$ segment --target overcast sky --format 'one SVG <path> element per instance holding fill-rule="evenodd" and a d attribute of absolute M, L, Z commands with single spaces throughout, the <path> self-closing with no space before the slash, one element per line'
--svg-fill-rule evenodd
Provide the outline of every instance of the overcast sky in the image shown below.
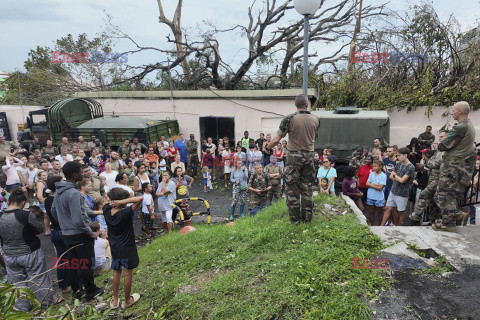
<path fill-rule="evenodd" d="M 0 51 L 0 70 L 10 72 L 16 69 L 24 70 L 23 65 L 29 51 L 39 46 L 53 46 L 54 41 L 70 33 L 76 36 L 81 33 L 87 33 L 91 38 L 101 31 L 104 24 L 105 10 L 113 17 L 113 22 L 121 27 L 142 45 L 162 47 L 168 46 L 165 39 L 169 32 L 167 27 L 158 23 L 159 12 L 156 0 L 84 0 L 80 1 L 42 0 L 0 0 L 0 29 L 2 33 Z M 198 32 L 198 27 L 205 19 L 221 28 L 226 28 L 236 24 L 244 24 L 248 21 L 246 13 L 251 0 L 184 0 L 182 23 L 192 33 Z M 452 13 L 460 23 L 463 31 L 476 26 L 480 7 L 478 0 L 451 1 L 447 0 L 434 0 L 433 3 L 442 19 L 447 19 Z M 230 34 L 221 41 L 223 56 L 227 63 L 235 63 L 246 47 L 246 41 L 237 34 Z M 145 55 L 129 56 L 129 64 L 139 65 L 159 60 L 153 52 Z M 176 0 L 163 0 L 167 17 L 172 18 Z M 402 1 L 395 0 L 388 7 L 398 10 L 406 10 L 409 6 Z M 115 49 L 116 52 L 122 52 L 133 48 L 126 43 L 119 43 Z M 372 5 L 386 2 L 377 0 L 364 0 Z M 293 10 L 288 17 L 292 20 L 299 18 Z M 326 0 L 334 4 L 334 0 Z"/>

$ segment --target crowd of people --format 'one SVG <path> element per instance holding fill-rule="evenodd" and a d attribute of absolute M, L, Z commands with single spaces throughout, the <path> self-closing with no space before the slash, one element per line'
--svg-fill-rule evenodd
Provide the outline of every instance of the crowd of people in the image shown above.
<path fill-rule="evenodd" d="M 133 222 L 138 214 L 147 241 L 153 240 L 156 228 L 153 223 L 158 213 L 162 218 L 164 232 L 170 232 L 179 209 L 174 203 L 188 199 L 193 182 L 201 176 L 205 193 L 214 190 L 212 181 L 232 190 L 229 220 L 233 221 L 238 204 L 240 217 L 245 218 L 246 195 L 250 192 L 249 213 L 253 217 L 262 209 L 285 195 L 292 223 L 310 222 L 313 208 L 312 189 L 329 196 L 335 196 L 336 169 L 334 151 L 326 147 L 321 155 L 312 151 L 319 124 L 318 119 L 307 111 L 308 101 L 307 96 L 299 95 L 295 102 L 298 112 L 284 118 L 275 137 L 262 134 L 255 141 L 246 130 L 242 139 L 235 144 L 226 137 L 215 142 L 210 137 L 199 144 L 192 133 L 188 140 L 182 135 L 169 141 L 164 137 L 147 145 L 139 142 L 138 138 L 126 139 L 116 150 L 104 145 L 93 135 L 88 143 L 81 136 L 72 144 L 65 136 L 56 148 L 49 139 L 44 147 L 37 138 L 27 146 L 18 147 L 0 135 L 0 161 L 2 165 L 2 209 L 0 213 L 1 263 L 6 267 L 8 282 L 31 287 L 42 304 L 47 305 L 63 300 L 60 295 L 54 295 L 38 233 L 49 236 L 57 254 L 54 266 L 62 293 L 73 291 L 73 297 L 91 300 L 104 292 L 95 285 L 94 276 L 113 268 L 113 297 L 110 301 L 110 308 L 127 308 L 139 300 L 140 294 L 131 293 L 133 271 L 139 264 Z M 476 198 L 480 166 L 473 149 L 474 129 L 468 119 L 469 106 L 461 103 L 454 106 L 452 114 L 459 123 L 450 131 L 440 130 L 437 144 L 430 126 L 406 147 L 384 146 L 379 139 L 375 139 L 371 150 L 356 149 L 344 174 L 341 192 L 353 200 L 362 211 L 368 205 L 370 225 L 405 225 L 406 209 L 410 205 L 411 221 L 431 220 L 436 230 L 453 231 L 456 221 L 475 223 L 475 207 L 471 206 L 470 215 L 459 213 L 462 197 L 469 186 L 469 198 Z M 21 299 L 16 306 L 21 310 L 29 310 L 31 303 Z M 119 292 L 122 273 L 124 278 L 124 301 L 120 299 Z M 453 180 L 446 172 L 461 172 Z M 290 144 L 281 140 L 288 132 Z M 43 226 L 37 218 L 42 216 Z"/>
<path fill-rule="evenodd" d="M 161 216 L 165 232 L 171 232 L 176 213 L 173 205 L 176 200 L 188 198 L 194 180 L 202 176 L 205 192 L 214 191 L 212 181 L 217 180 L 227 188 L 231 185 L 233 196 L 230 219 L 234 219 L 235 209 L 238 204 L 240 217 L 245 217 L 247 191 L 251 193 L 250 214 L 254 215 L 265 206 L 282 197 L 283 164 L 287 153 L 286 143 L 279 143 L 274 150 L 265 150 L 272 137 L 261 134 L 258 140 L 252 140 L 245 131 L 244 138 L 234 147 L 225 136 L 214 144 L 212 138 L 205 139 L 200 147 L 193 134 L 187 141 L 182 134 L 175 140 L 167 141 L 164 136 L 148 145 L 139 142 L 137 138 L 127 139 L 115 150 L 109 146 L 104 146 L 95 136 L 87 143 L 81 135 L 73 144 L 64 136 L 60 145 L 55 147 L 50 139 L 43 146 L 36 137 L 31 144 L 18 146 L 0 137 L 0 159 L 3 163 L 0 178 L 2 189 L 2 214 L 0 218 L 0 234 L 3 250 L 2 255 L 9 282 L 27 286 L 26 278 L 37 277 L 37 298 L 46 305 L 63 300 L 60 295 L 55 296 L 53 292 L 38 234 L 49 236 L 57 257 L 52 267 L 56 269 L 58 286 L 64 294 L 73 290 L 73 297 L 90 300 L 103 293 L 103 289 L 96 286 L 92 277 L 113 268 L 113 298 L 109 307 L 117 308 L 120 304 L 119 291 L 120 278 L 123 271 L 125 296 L 123 307 L 128 307 L 139 299 L 139 294 L 131 294 L 132 270 L 138 266 L 135 235 L 133 231 L 133 221 L 138 213 L 147 242 L 153 238 L 156 228 L 153 223 L 156 212 Z M 20 310 L 28 310 L 31 306 L 26 300 L 16 305 Z M 11 233 L 7 229 L 19 224 L 18 233 Z"/>
<path fill-rule="evenodd" d="M 400 226 L 405 225 L 407 206 L 410 213 L 409 225 L 431 224 L 434 229 L 454 232 L 456 224 L 475 224 L 477 195 L 479 184 L 480 157 L 477 157 L 474 143 L 475 133 L 473 127 L 468 119 L 469 107 L 467 103 L 459 103 L 452 108 L 453 119 L 460 122 L 449 131 L 440 129 L 436 143 L 431 126 L 427 126 L 425 132 L 411 139 L 410 144 L 404 147 L 382 145 L 380 139 L 375 139 L 371 150 L 359 149 L 353 154 L 343 180 L 342 187 L 343 194 L 351 198 L 362 211 L 368 206 L 369 210 L 368 220 L 371 225 L 387 226 L 392 225 Z M 327 179 L 320 184 L 327 193 L 335 171 L 330 178 L 326 172 L 329 167 L 328 160 L 323 173 Z"/>

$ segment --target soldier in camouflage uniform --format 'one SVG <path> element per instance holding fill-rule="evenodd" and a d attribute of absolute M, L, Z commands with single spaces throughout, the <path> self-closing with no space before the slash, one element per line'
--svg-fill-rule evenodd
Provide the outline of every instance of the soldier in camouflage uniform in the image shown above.
<path fill-rule="evenodd" d="M 363 165 L 365 165 L 365 156 L 364 152 L 362 148 L 358 148 L 349 163 L 349 166 L 353 167 L 356 171 Z"/>
<path fill-rule="evenodd" d="M 281 181 L 282 176 L 283 178 L 283 171 L 281 167 L 277 163 L 278 158 L 274 155 L 270 155 L 269 165 L 265 166 L 264 171 L 269 177 L 272 187 L 267 193 L 267 197 L 270 203 L 274 202 L 282 198 Z"/>
<path fill-rule="evenodd" d="M 295 102 L 297 112 L 289 115 L 282 119 L 277 135 L 272 140 L 266 148 L 270 149 L 289 133 L 288 150 L 284 172 L 285 176 L 286 196 L 286 200 L 290 217 L 291 223 L 310 222 L 313 214 L 313 187 L 312 183 L 315 179 L 314 158 L 314 143 L 318 133 L 319 124 L 319 118 L 311 114 L 308 110 L 309 101 L 307 96 L 302 94 L 296 97 Z"/>
<path fill-rule="evenodd" d="M 52 140 L 48 139 L 46 142 L 46 146 L 41 149 L 41 154 L 44 155 L 49 155 L 54 157 L 57 155 L 58 155 L 57 149 L 53 146 L 53 144 Z"/>
<path fill-rule="evenodd" d="M 190 176 L 195 177 L 197 176 L 198 167 L 199 165 L 198 148 L 199 144 L 198 143 L 195 139 L 193 134 L 190 134 L 190 138 L 191 139 L 186 142 L 186 148 L 188 153 L 187 156 L 186 168 L 187 172 Z"/>
<path fill-rule="evenodd" d="M 445 153 L 437 150 L 433 156 L 429 159 L 425 165 L 417 164 L 417 168 L 421 169 L 421 165 L 422 166 L 429 170 L 429 178 L 427 187 L 421 192 L 419 199 L 417 202 L 414 210 L 411 214 L 410 219 L 414 221 L 414 224 L 419 224 L 421 220 L 423 212 L 429 207 L 433 210 L 430 217 L 437 216 L 439 209 L 433 200 L 435 194 L 438 186 L 439 170 Z M 441 131 L 438 137 L 440 143 L 442 143 L 448 131 Z"/>
<path fill-rule="evenodd" d="M 67 152 L 70 153 L 71 153 L 72 149 L 72 144 L 69 143 L 67 137 L 63 137 L 62 140 L 61 144 L 57 147 L 57 151 L 59 155 L 60 154 L 63 147 L 67 148 Z"/>
<path fill-rule="evenodd" d="M 436 195 L 435 193 L 434 200 L 441 210 L 442 218 L 438 220 L 432 225 L 433 229 L 440 231 L 445 231 L 456 232 L 456 221 L 460 214 L 460 204 L 464 202 L 467 189 L 470 186 L 476 158 L 474 142 L 475 140 L 475 129 L 468 117 L 470 108 L 467 102 L 458 102 L 452 108 L 451 114 L 454 120 L 459 121 L 448 133 L 442 143 L 438 144 L 438 150 L 446 152 L 444 158 L 439 170 L 439 180 Z"/>
<path fill-rule="evenodd" d="M 248 184 L 248 190 L 251 191 L 250 206 L 250 215 L 254 216 L 264 207 L 269 204 L 268 198 L 267 196 L 268 192 L 272 187 L 268 175 L 263 172 L 263 168 L 261 164 L 257 164 L 255 167 L 255 172 L 250 176 Z"/>

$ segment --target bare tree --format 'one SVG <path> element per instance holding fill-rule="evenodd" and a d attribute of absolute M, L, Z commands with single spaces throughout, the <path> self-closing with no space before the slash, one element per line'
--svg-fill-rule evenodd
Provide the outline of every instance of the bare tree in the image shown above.
<path fill-rule="evenodd" d="M 165 24 L 169 27 L 172 32 L 175 39 L 176 53 L 178 57 L 182 59 L 181 65 L 186 79 L 190 79 L 190 69 L 186 57 L 188 53 L 184 51 L 183 44 L 183 34 L 181 26 L 181 15 L 183 0 L 178 0 L 177 6 L 172 20 L 167 19 L 162 5 L 162 0 L 157 0 L 158 5 L 159 9 L 159 22 Z"/>
<path fill-rule="evenodd" d="M 294 21 L 287 21 L 286 12 L 293 9 L 292 0 L 253 0 L 247 12 L 249 20 L 247 25 L 238 24 L 226 29 L 218 29 L 213 26 L 195 39 L 182 30 L 181 21 L 182 0 L 177 0 L 176 9 L 172 20 L 167 19 L 161 1 L 157 0 L 160 14 L 159 22 L 168 26 L 172 34 L 167 37 L 167 42 L 173 45 L 175 49 L 162 49 L 142 46 L 125 33 L 114 27 L 114 36 L 131 41 L 136 47 L 131 53 L 146 50 L 155 50 L 174 57 L 174 61 L 166 61 L 135 67 L 138 71 L 134 77 L 128 79 L 128 81 L 140 80 L 153 71 L 172 70 L 177 80 L 177 84 L 183 88 L 209 88 L 234 89 L 243 87 L 248 83 L 254 86 L 265 87 L 272 78 L 279 78 L 283 88 L 290 85 L 291 77 L 296 68 L 295 64 L 302 59 L 298 52 L 303 48 L 303 20 L 300 16 Z M 311 17 L 310 42 L 321 41 L 326 44 L 337 44 L 344 39 L 350 40 L 355 8 L 358 0 L 342 0 L 328 7 L 323 0 L 317 14 Z M 218 39 L 219 34 L 238 32 L 248 40 L 248 54 L 242 58 L 237 65 L 229 65 L 222 59 L 221 44 Z M 312 73 L 325 65 L 333 65 L 347 58 L 342 49 L 347 45 L 340 45 L 338 51 L 327 57 L 318 57 L 318 53 L 312 53 Z M 265 84 L 260 84 L 261 79 L 254 80 L 250 75 L 255 62 L 264 58 L 268 56 L 274 66 L 269 77 L 265 79 Z M 366 18 L 380 14 L 383 6 L 368 6 L 362 9 L 363 17 Z M 175 67 L 181 64 L 181 74 Z"/>
<path fill-rule="evenodd" d="M 348 68 L 348 73 L 352 73 L 354 68 L 353 59 L 357 38 L 361 28 L 362 10 L 363 4 L 363 0 L 359 0 L 359 10 L 354 13 L 356 21 L 355 27 L 352 39 L 350 45 L 350 49 L 348 59 L 349 63 Z"/>

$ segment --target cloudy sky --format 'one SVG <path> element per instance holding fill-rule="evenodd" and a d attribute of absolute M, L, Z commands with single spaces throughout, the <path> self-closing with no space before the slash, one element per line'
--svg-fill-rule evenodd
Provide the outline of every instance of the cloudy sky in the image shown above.
<path fill-rule="evenodd" d="M 41 46 L 53 46 L 54 41 L 70 33 L 76 36 L 81 33 L 87 33 L 91 38 L 100 32 L 105 24 L 105 11 L 113 17 L 113 21 L 142 45 L 164 48 L 168 45 L 165 39 L 169 32 L 167 27 L 158 23 L 159 10 L 156 0 L 86 0 L 78 1 L 44 0 L 0 0 L 0 29 L 2 33 L 0 51 L 0 70 L 11 72 L 16 69 L 24 70 L 23 63 L 27 58 L 28 50 Z M 247 24 L 246 12 L 251 0 L 184 0 L 182 23 L 192 34 L 196 33 L 205 20 L 221 28 L 227 28 L 236 24 Z M 432 0 L 441 18 L 446 19 L 453 14 L 460 23 L 462 29 L 466 30 L 475 26 L 479 17 L 480 7 L 478 0 L 451 1 L 447 0 Z M 246 41 L 237 34 L 233 33 L 221 39 L 223 57 L 227 63 L 235 63 L 245 51 Z M 164 59 L 151 53 L 129 57 L 129 64 L 139 65 Z M 177 1 L 173 0 L 163 0 L 167 16 L 171 19 Z M 389 7 L 396 10 L 406 10 L 409 4 L 399 0 L 390 2 Z M 117 44 L 116 51 L 122 52 L 133 48 L 125 42 Z M 298 19 L 298 15 L 292 10 L 288 19 L 293 20 Z M 370 4 L 386 3 L 380 0 L 364 0 Z M 335 0 L 327 0 L 327 2 L 335 3 Z"/>

